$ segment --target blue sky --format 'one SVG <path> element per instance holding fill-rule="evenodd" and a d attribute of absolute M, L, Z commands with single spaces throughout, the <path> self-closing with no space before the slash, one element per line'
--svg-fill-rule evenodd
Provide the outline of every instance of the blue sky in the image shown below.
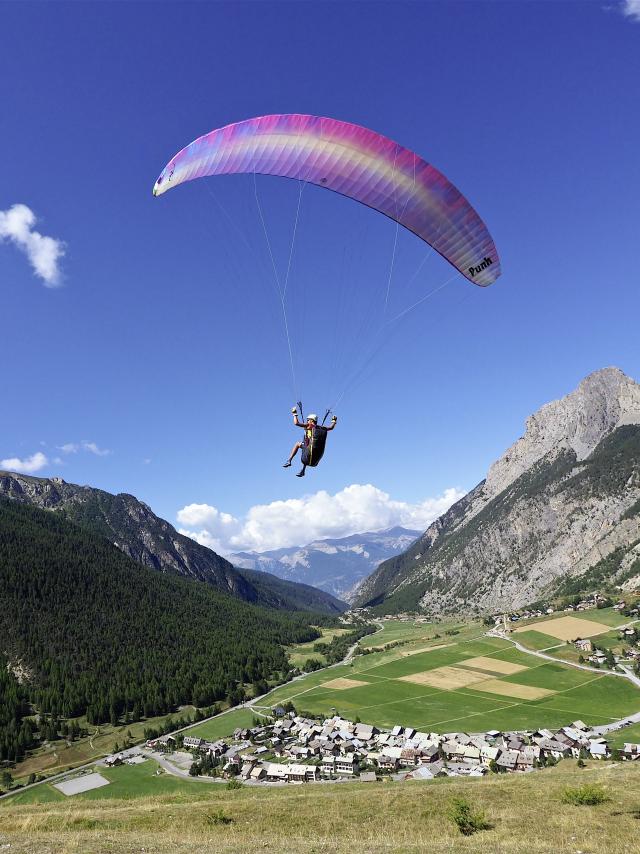
<path fill-rule="evenodd" d="M 64 257 L 28 234 L 21 248 L 7 234 L 0 240 L 3 352 L 0 460 L 47 459 L 34 473 L 136 494 L 171 521 L 185 505 L 207 505 L 193 525 L 208 524 L 213 543 L 224 544 L 224 520 L 211 507 L 231 515 L 241 545 L 267 544 L 250 531 L 256 505 L 275 533 L 267 543 L 284 542 L 293 519 L 308 519 L 309 537 L 398 521 L 420 523 L 446 504 L 445 489 L 468 489 L 483 477 L 490 463 L 522 433 L 525 417 L 545 402 L 568 392 L 589 372 L 611 364 L 640 379 L 638 279 L 640 8 L 615 2 L 478 2 L 460 3 L 2 3 L 0 37 L 0 101 L 2 105 L 0 212 L 25 204 L 38 219 L 27 228 L 64 242 Z M 286 344 L 250 178 L 231 177 L 185 186 L 157 200 L 151 196 L 152 183 L 169 158 L 192 138 L 228 122 L 271 112 L 307 112 L 362 123 L 421 153 L 463 190 L 488 224 L 502 257 L 504 275 L 491 289 L 475 289 L 460 277 L 408 315 L 337 409 L 340 421 L 321 466 L 302 481 L 280 467 L 296 437 L 288 414 L 293 398 Z M 289 286 L 299 392 L 309 410 L 329 406 L 350 370 L 375 346 L 375 301 L 386 287 L 395 235 L 393 224 L 363 207 L 315 187 L 304 191 Z M 451 276 L 445 261 L 427 255 L 424 243 L 400 232 L 390 289 L 392 307 L 399 312 Z M 257 186 L 280 275 L 286 267 L 299 191 L 294 183 L 263 177 Z M 43 278 L 59 267 L 61 280 L 52 288 Z M 40 278 L 29 263 L 28 253 L 41 261 Z M 307 539 L 298 524 L 294 540 Z M 372 483 L 375 491 L 349 488 Z"/>

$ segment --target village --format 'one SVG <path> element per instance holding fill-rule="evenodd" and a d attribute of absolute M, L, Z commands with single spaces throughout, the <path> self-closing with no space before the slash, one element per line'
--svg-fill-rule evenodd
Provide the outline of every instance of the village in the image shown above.
<path fill-rule="evenodd" d="M 228 780 L 235 779 L 251 784 L 275 784 L 357 780 L 373 783 L 386 777 L 395 780 L 424 780 L 452 776 L 479 777 L 491 772 L 530 772 L 567 758 L 579 760 L 612 758 L 612 751 L 605 738 L 579 720 L 556 730 L 467 733 L 455 732 L 442 734 L 423 732 L 398 725 L 389 730 L 336 716 L 320 721 L 275 708 L 275 721 L 247 729 L 236 729 L 232 739 L 210 742 L 196 736 L 169 734 L 147 742 L 148 749 L 168 756 L 182 749 L 183 762 L 187 750 L 193 759 L 188 773 L 192 776 L 208 775 Z M 631 761 L 640 759 L 640 744 L 626 743 L 614 758 Z M 118 764 L 121 759 L 114 755 L 107 764 Z"/>

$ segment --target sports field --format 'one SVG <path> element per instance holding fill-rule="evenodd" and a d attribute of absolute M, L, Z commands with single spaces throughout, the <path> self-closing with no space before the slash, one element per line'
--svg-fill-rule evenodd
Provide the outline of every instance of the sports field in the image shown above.
<path fill-rule="evenodd" d="M 277 689 L 263 702 L 265 706 L 291 699 L 298 710 L 326 714 L 339 713 L 349 718 L 359 717 L 363 722 L 388 727 L 398 724 L 439 732 L 560 726 L 579 718 L 590 724 L 603 724 L 640 710 L 640 692 L 625 679 L 600 673 L 579 670 L 516 650 L 509 641 L 484 635 L 484 628 L 477 623 L 455 628 L 453 635 L 447 625 L 429 626 L 398 623 L 396 629 L 412 642 L 389 650 L 358 657 L 350 664 L 315 673 Z M 532 625 L 515 637 L 525 644 L 532 636 L 538 649 L 563 643 L 558 636 L 572 630 L 563 614 L 556 619 L 545 618 L 544 633 Z M 591 631 L 604 633 L 620 616 L 597 612 L 600 619 L 592 621 Z M 374 646 L 379 646 L 378 637 L 394 635 L 390 620 L 380 632 L 365 639 Z"/>
<path fill-rule="evenodd" d="M 8 802 L 15 805 L 20 804 L 66 801 L 72 801 L 135 798 L 156 795 L 172 794 L 176 795 L 189 793 L 194 785 L 192 780 L 184 780 L 164 772 L 154 760 L 149 759 L 142 763 L 135 765 L 126 764 L 110 768 L 99 766 L 95 769 L 109 784 L 82 791 L 81 783 L 88 778 L 96 775 L 74 777 L 72 782 L 79 791 L 70 797 L 62 793 L 54 784 L 44 783 L 26 791 L 16 793 Z"/>

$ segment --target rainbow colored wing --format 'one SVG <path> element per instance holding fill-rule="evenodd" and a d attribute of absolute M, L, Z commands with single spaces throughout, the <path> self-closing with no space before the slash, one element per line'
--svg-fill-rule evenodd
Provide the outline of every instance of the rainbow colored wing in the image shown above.
<path fill-rule="evenodd" d="M 297 114 L 258 117 L 216 129 L 192 142 L 171 159 L 154 185 L 153 195 L 160 195 L 178 184 L 201 177 L 239 173 L 267 174 L 291 178 L 315 184 L 354 199 L 384 214 L 408 229 L 429 244 L 474 284 L 485 286 L 492 284 L 500 274 L 500 262 L 495 245 L 481 218 L 462 194 L 441 172 L 414 153 L 385 137 L 361 126 L 333 119 Z"/>

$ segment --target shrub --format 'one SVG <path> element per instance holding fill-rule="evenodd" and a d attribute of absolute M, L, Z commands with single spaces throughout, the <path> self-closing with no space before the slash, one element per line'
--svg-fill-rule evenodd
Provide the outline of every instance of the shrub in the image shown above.
<path fill-rule="evenodd" d="M 585 768 L 586 766 L 586 764 L 583 758 L 579 758 L 577 761 L 577 767 L 580 768 Z"/>
<path fill-rule="evenodd" d="M 206 820 L 207 824 L 213 826 L 224 825 L 228 825 L 232 823 L 233 819 L 225 814 L 223 810 L 220 809 L 215 812 L 207 815 Z"/>
<path fill-rule="evenodd" d="M 486 820 L 484 811 L 473 812 L 473 808 L 469 802 L 462 798 L 455 798 L 452 802 L 451 808 L 449 812 L 449 816 L 463 835 L 469 836 L 479 831 L 490 829 L 492 825 Z"/>
<path fill-rule="evenodd" d="M 226 788 L 229 790 L 239 789 L 243 787 L 242 783 L 236 779 L 231 779 L 226 783 Z"/>
<path fill-rule="evenodd" d="M 601 804 L 609 800 L 603 787 L 596 784 L 586 784 L 576 787 L 567 787 L 564 791 L 561 799 L 563 803 L 575 805 L 587 805 L 591 806 Z"/>

